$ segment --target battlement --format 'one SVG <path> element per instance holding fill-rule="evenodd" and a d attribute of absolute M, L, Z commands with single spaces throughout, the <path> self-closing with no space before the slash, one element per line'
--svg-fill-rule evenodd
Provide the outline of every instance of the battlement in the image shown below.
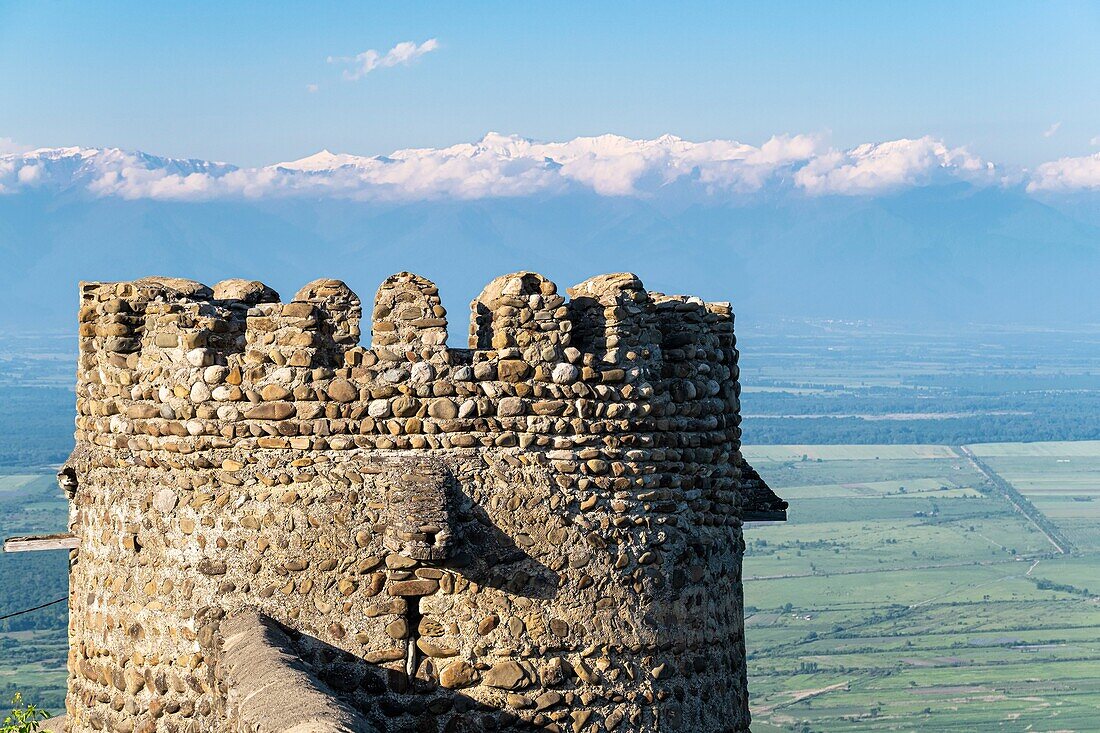
<path fill-rule="evenodd" d="M 115 367 L 137 368 L 143 360 L 125 358 L 137 353 L 148 361 L 178 361 L 185 357 L 218 363 L 237 355 L 248 365 L 343 366 L 349 353 L 369 351 L 385 362 L 431 361 L 444 363 L 483 360 L 503 351 L 532 363 L 563 361 L 604 368 L 659 359 L 661 348 L 733 349 L 733 318 L 729 303 L 705 303 L 697 298 L 647 292 L 636 275 L 621 273 L 597 276 L 568 289 L 570 301 L 559 294 L 555 283 L 534 272 L 518 272 L 496 278 L 470 305 L 469 352 L 447 347 L 448 317 L 433 281 L 405 271 L 385 279 L 376 293 L 372 314 L 370 350 L 359 347 L 362 308 L 359 297 L 340 280 L 320 279 L 303 286 L 290 302 L 281 302 L 277 292 L 257 281 L 227 280 L 210 287 L 192 280 L 152 277 L 130 282 L 81 282 L 80 334 L 85 352 L 101 353 Z"/>
<path fill-rule="evenodd" d="M 275 291 L 256 281 L 228 280 L 209 287 L 193 281 L 164 278 L 81 285 L 78 428 L 88 435 L 113 436 L 128 443 L 143 434 L 149 446 L 171 444 L 178 435 L 245 439 L 269 446 L 310 435 L 324 436 L 329 447 L 473 447 L 490 438 L 496 445 L 573 445 L 566 437 L 610 433 L 632 434 L 640 446 L 653 443 L 647 432 L 737 431 L 738 394 L 733 317 L 729 305 L 647 292 L 636 276 L 624 273 L 594 277 L 570 289 L 568 302 L 552 282 L 535 273 L 521 272 L 496 278 L 471 305 L 469 350 L 447 346 L 447 313 L 431 280 L 406 272 L 385 279 L 377 293 L 372 313 L 370 349 L 359 345 L 362 310 L 359 298 L 340 280 L 317 280 L 303 287 L 290 302 L 280 302 Z"/>
<path fill-rule="evenodd" d="M 268 725 L 267 706 L 253 701 L 250 673 L 258 663 L 319 708 L 318 683 L 341 701 L 331 709 L 367 730 L 746 731 L 748 726 L 741 586 L 742 524 L 763 508 L 768 519 L 782 518 L 786 506 L 742 458 L 737 353 L 730 305 L 647 291 L 637 276 L 620 272 L 591 278 L 565 291 L 538 273 L 516 272 L 491 281 L 470 305 L 468 348 L 450 348 L 448 314 L 434 282 L 404 271 L 379 285 L 366 327 L 361 299 L 340 280 L 313 280 L 286 302 L 261 282 L 229 279 L 211 286 L 173 278 L 81 284 L 75 451 L 62 471 L 70 501 L 70 529 L 79 547 L 70 569 L 69 733 L 99 730 L 251 732 Z"/>

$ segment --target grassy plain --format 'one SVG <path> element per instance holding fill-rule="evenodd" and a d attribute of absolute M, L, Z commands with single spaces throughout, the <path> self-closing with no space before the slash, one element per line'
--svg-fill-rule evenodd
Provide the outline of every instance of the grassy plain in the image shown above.
<path fill-rule="evenodd" d="M 929 443 L 945 446 L 980 442 L 1094 440 L 1100 438 L 1100 340 L 1094 327 L 1082 331 L 964 327 L 945 332 L 942 328 L 921 329 L 921 325 L 831 321 L 739 322 L 745 444 L 906 444 Z"/>
<path fill-rule="evenodd" d="M 972 446 L 972 450 L 1003 478 L 1009 482 L 1056 525 L 1071 542 L 1084 552 L 1100 552 L 1100 441 L 1078 443 L 1020 444 L 989 444 Z"/>
<path fill-rule="evenodd" d="M 68 647 L 67 632 L 67 604 L 61 603 L 42 610 L 0 621 L 0 703 L 9 700 L 15 691 L 22 691 L 25 699 L 54 712 L 62 711 L 66 674 L 65 666 Z M 0 474 L 0 534 L 4 537 L 20 534 L 65 530 L 67 504 L 58 488 L 54 474 L 29 473 L 24 470 L 20 473 Z M 67 593 L 67 554 L 63 552 L 0 554 L 0 616 L 65 597 Z"/>
<path fill-rule="evenodd" d="M 969 447 L 1067 532 L 1073 532 L 1080 551 L 1072 556 L 1058 555 L 1042 533 L 1006 500 L 964 456 L 944 446 L 766 446 L 746 450 L 749 460 L 792 505 L 787 524 L 750 525 L 746 533 L 745 594 L 754 731 L 1100 731 L 1100 555 L 1100 512 L 1100 442 L 1087 443 L 978 445 Z M 1066 497 L 1095 497 L 1095 503 Z"/>
<path fill-rule="evenodd" d="M 740 323 L 739 328 L 747 452 L 763 476 L 793 503 L 787 525 L 750 526 L 745 568 L 750 680 L 756 733 L 805 730 L 1100 731 L 1100 574 L 1100 341 L 1095 332 L 977 330 L 915 332 L 907 325 L 825 322 Z M 74 337 L 69 331 L 51 339 L 0 336 L 0 534 L 60 530 L 66 513 L 51 471 L 72 449 Z M 62 604 L 0 623 L 0 699 L 18 687 L 32 701 L 59 711 L 64 689 L 66 605 Z M 0 615 L 66 595 L 67 577 L 65 552 L 0 556 Z M 978 442 L 969 448 L 1037 506 L 1081 551 L 1073 557 L 1052 557 L 1053 547 L 950 445 Z M 984 441 L 1069 439 L 1086 442 L 990 443 Z"/>

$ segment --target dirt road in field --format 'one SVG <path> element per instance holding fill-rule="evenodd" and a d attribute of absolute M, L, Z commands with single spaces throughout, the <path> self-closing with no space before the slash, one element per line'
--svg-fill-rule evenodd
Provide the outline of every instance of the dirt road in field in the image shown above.
<path fill-rule="evenodd" d="M 959 446 L 954 449 L 962 458 L 967 460 L 990 481 L 997 490 L 1004 495 L 1007 500 L 1039 530 L 1058 551 L 1063 554 L 1070 554 L 1076 549 L 1073 545 L 1058 529 L 1055 525 L 1013 486 L 973 453 L 967 446 Z"/>

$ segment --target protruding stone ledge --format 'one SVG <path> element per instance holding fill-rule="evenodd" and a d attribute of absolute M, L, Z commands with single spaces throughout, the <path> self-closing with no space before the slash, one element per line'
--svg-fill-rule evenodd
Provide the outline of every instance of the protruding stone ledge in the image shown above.
<path fill-rule="evenodd" d="M 221 626 L 223 638 L 221 660 L 229 686 L 228 699 L 231 719 L 237 722 L 236 730 L 245 733 L 380 733 L 373 724 L 344 702 L 326 685 L 317 679 L 295 653 L 289 637 L 274 620 L 250 610 L 228 619 Z"/>
<path fill-rule="evenodd" d="M 787 520 L 787 514 L 788 502 L 778 497 L 759 475 L 757 471 L 742 458 L 739 465 L 741 475 L 739 484 L 741 492 L 744 498 L 743 511 L 743 522 L 781 522 Z"/>
<path fill-rule="evenodd" d="M 50 718 L 42 722 L 39 730 L 43 733 L 66 733 L 67 717 L 63 715 Z"/>

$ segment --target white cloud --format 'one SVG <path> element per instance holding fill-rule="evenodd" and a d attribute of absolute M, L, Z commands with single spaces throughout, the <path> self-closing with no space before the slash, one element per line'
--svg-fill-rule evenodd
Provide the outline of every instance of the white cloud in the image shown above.
<path fill-rule="evenodd" d="M 1045 138 L 1050 138 L 1056 134 L 1059 130 L 1062 125 L 1062 121 L 1059 121 L 1054 123 L 1043 132 L 1042 135 Z"/>
<path fill-rule="evenodd" d="M 1028 191 L 1065 191 L 1079 189 L 1093 190 L 1100 189 L 1100 152 L 1089 156 L 1067 157 L 1038 165 L 1027 187 Z"/>
<path fill-rule="evenodd" d="M 981 182 L 990 182 L 995 172 L 993 165 L 973 156 L 964 148 L 949 149 L 942 141 L 926 136 L 915 140 L 905 139 L 875 144 L 867 143 L 845 152 L 833 150 L 815 157 L 794 174 L 795 183 L 810 194 L 870 194 L 926 184 L 945 177 Z"/>
<path fill-rule="evenodd" d="M 674 194 L 715 201 L 780 192 L 814 195 L 871 195 L 943 181 L 964 180 L 983 185 L 1001 183 L 992 164 L 931 138 L 865 144 L 846 151 L 827 148 L 817 135 L 779 135 L 757 146 L 732 140 L 689 141 L 670 135 L 644 141 L 613 135 L 581 137 L 565 142 L 541 142 L 489 132 L 481 141 L 442 148 L 413 148 L 373 157 L 323 152 L 296 161 L 257 168 L 238 168 L 226 164 L 164 158 L 114 149 L 60 148 L 0 156 L 0 190 L 11 191 L 31 186 L 60 189 L 82 188 L 96 196 L 182 200 L 307 196 L 367 200 L 471 199 L 587 191 L 601 196 L 650 198 Z"/>
<path fill-rule="evenodd" d="M 57 190 L 82 188 L 95 195 L 128 198 L 193 199 L 238 193 L 226 185 L 226 176 L 237 168 L 224 164 L 198 160 L 181 160 L 113 149 L 70 148 L 43 148 L 19 154 L 0 155 L 0 193 L 32 186 Z"/>
<path fill-rule="evenodd" d="M 635 140 L 613 135 L 576 139 L 568 142 L 539 144 L 514 138 L 489 135 L 482 141 L 483 145 L 508 145 L 510 153 L 551 160 L 560 165 L 560 176 L 567 180 L 585 185 L 600 195 L 622 196 L 648 194 L 677 181 L 691 181 L 703 185 L 708 191 L 733 190 L 743 192 L 758 191 L 779 168 L 810 158 L 817 146 L 817 138 L 803 135 L 774 137 L 759 147 L 730 140 L 718 140 L 696 143 L 669 135 L 653 140 Z"/>
<path fill-rule="evenodd" d="M 1094 137 L 1090 139 L 1090 145 L 1095 146 L 1100 146 L 1100 136 L 1094 136 Z"/>
<path fill-rule="evenodd" d="M 419 44 L 409 41 L 399 43 L 384 53 L 372 48 L 353 57 L 328 57 L 327 62 L 348 65 L 342 74 L 346 80 L 358 80 L 377 69 L 410 64 L 416 59 L 439 48 L 439 41 L 435 38 L 431 38 Z"/>
<path fill-rule="evenodd" d="M 711 194 L 734 191 L 744 193 L 759 191 L 779 170 L 805 162 L 819 145 L 816 136 L 775 136 L 760 147 L 724 140 L 695 143 L 669 135 L 652 140 L 637 140 L 615 135 L 584 137 L 561 143 L 541 143 L 519 137 L 490 133 L 477 143 L 456 145 L 440 149 L 409 149 L 374 158 L 335 154 L 325 151 L 304 159 L 276 166 L 284 171 L 308 174 L 331 191 L 337 188 L 365 197 L 440 196 L 471 198 L 558 192 L 572 185 L 605 196 L 649 196 L 676 182 L 685 182 Z"/>
<path fill-rule="evenodd" d="M 17 143 L 10 137 L 0 137 L 0 155 L 22 153 L 30 150 L 30 146 L 24 146 Z"/>
<path fill-rule="evenodd" d="M 318 84 L 306 84 L 306 91 L 311 94 L 318 92 L 319 88 Z"/>
<path fill-rule="evenodd" d="M 35 183 L 41 179 L 43 168 L 39 165 L 28 165 L 20 168 L 17 174 L 17 178 L 20 183 L 29 185 Z"/>

